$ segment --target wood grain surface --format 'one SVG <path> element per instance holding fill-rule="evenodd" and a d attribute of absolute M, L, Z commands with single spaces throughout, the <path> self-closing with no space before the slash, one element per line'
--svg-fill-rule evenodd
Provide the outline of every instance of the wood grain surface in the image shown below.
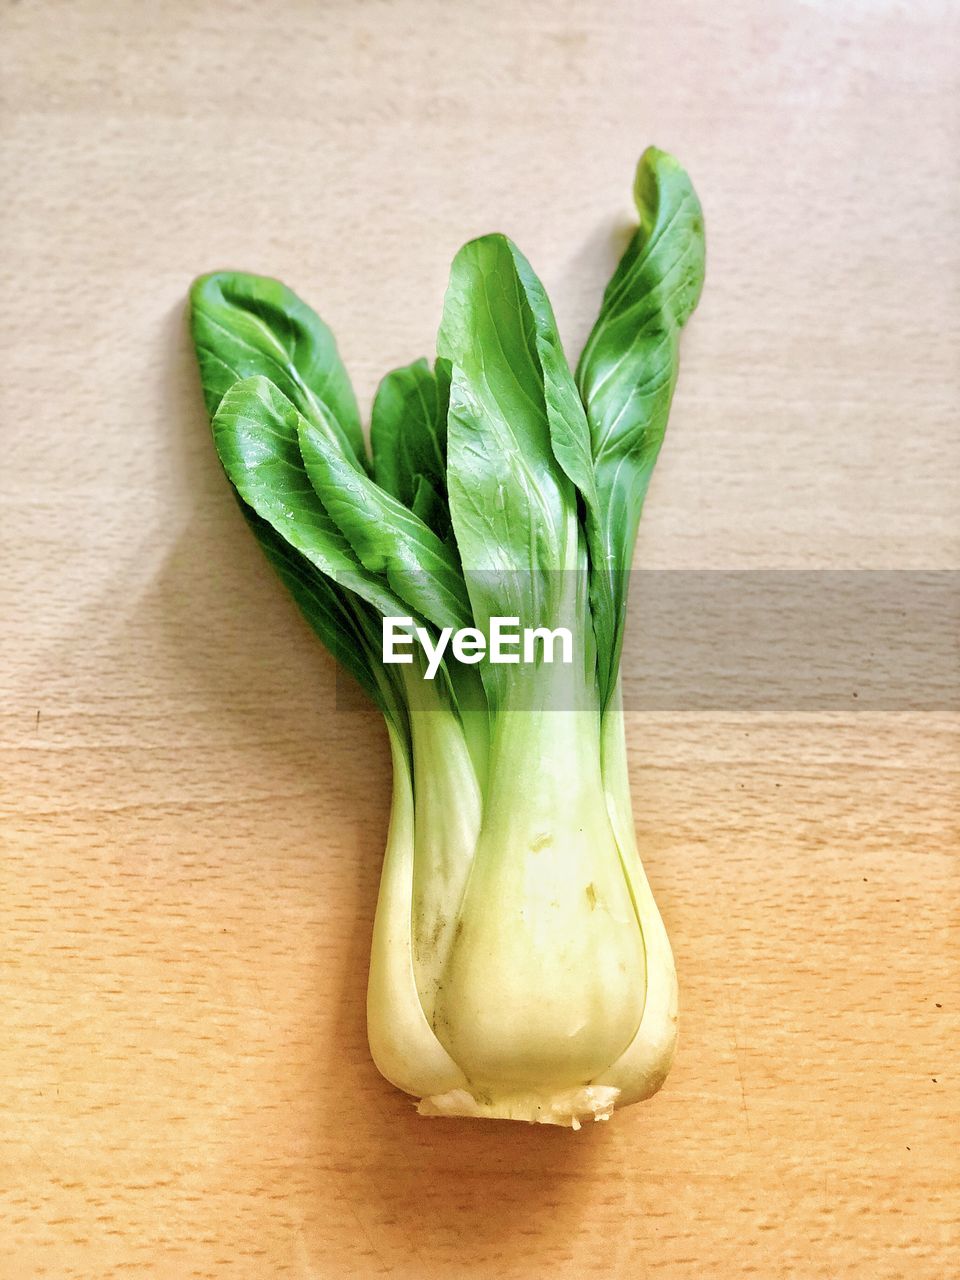
<path fill-rule="evenodd" d="M 432 349 L 448 265 L 460 242 L 488 229 L 510 232 L 545 278 L 571 351 L 583 340 L 630 215 L 629 184 L 637 154 L 651 140 L 682 157 L 704 199 L 709 237 L 708 290 L 686 337 L 679 395 L 640 536 L 640 562 L 664 568 L 958 568 L 960 549 L 957 7 L 937 0 L 675 4 L 599 0 L 211 3 L 12 0 L 2 5 L 2 529 L 0 713 L 0 1275 L 5 1280 L 368 1278 L 776 1277 L 941 1280 L 957 1273 L 958 717 L 948 711 L 633 713 L 629 722 L 635 804 L 647 865 L 675 946 L 682 987 L 681 1053 L 661 1095 L 579 1134 L 507 1124 L 424 1120 L 376 1074 L 366 1051 L 363 1009 L 367 954 L 388 805 L 390 760 L 376 714 L 337 706 L 334 671 L 261 559 L 217 470 L 183 323 L 184 290 L 197 272 L 230 265 L 282 276 L 333 325 L 365 405 L 384 370 Z"/>

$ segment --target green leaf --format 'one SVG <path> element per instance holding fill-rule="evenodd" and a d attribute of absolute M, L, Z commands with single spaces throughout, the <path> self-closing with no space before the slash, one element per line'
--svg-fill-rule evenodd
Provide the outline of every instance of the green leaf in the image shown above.
<path fill-rule="evenodd" d="M 237 383 L 223 397 L 212 424 L 215 445 L 227 475 L 243 501 L 314 567 L 340 585 L 361 596 L 381 614 L 403 615 L 408 611 L 382 577 L 365 569 L 340 529 L 324 507 L 309 480 L 300 451 L 297 429 L 305 421 L 285 395 L 265 377 L 253 377 Z"/>
<path fill-rule="evenodd" d="M 522 306 L 530 314 L 537 357 L 542 373 L 543 393 L 553 453 L 565 473 L 581 493 L 587 505 L 595 509 L 597 498 L 589 426 L 573 375 L 562 347 L 553 311 L 543 285 L 524 256 L 511 243 L 510 247 Z"/>
<path fill-rule="evenodd" d="M 353 447 L 362 447 L 357 410 L 350 385 L 328 329 L 294 294 L 276 281 L 235 273 L 219 273 L 200 278 L 191 290 L 192 323 L 205 400 L 212 420 L 228 392 L 248 373 L 267 373 L 287 388 L 307 410 Z M 374 609 L 329 578 L 292 545 L 269 522 L 258 515 L 235 490 L 242 513 L 263 550 L 310 625 L 332 653 L 350 671 L 385 714 L 401 728 L 406 718 L 389 676 L 378 663 L 379 621 Z M 225 435 L 219 436 L 224 451 L 230 452 Z M 360 567 L 351 559 L 352 572 Z"/>
<path fill-rule="evenodd" d="M 518 616 L 522 625 L 555 624 L 572 584 L 564 580 L 577 568 L 579 531 L 575 489 L 557 461 L 552 442 L 551 409 L 563 413 L 568 394 L 563 385 L 563 362 L 559 344 L 541 354 L 544 341 L 525 288 L 536 278 L 516 247 L 503 235 L 490 235 L 466 244 L 454 259 L 438 341 L 439 354 L 452 362 L 448 434 L 447 481 L 451 514 L 477 625 L 485 630 L 492 615 Z"/>
<path fill-rule="evenodd" d="M 413 508 L 421 482 L 426 482 L 439 501 L 431 510 L 437 522 L 427 521 L 441 538 L 449 532 L 449 517 L 446 505 L 446 442 L 450 379 L 449 362 L 438 360 L 434 370 L 422 359 L 386 374 L 379 387 L 373 405 L 371 424 L 371 441 L 374 477 L 381 486 L 407 506 Z"/>
<path fill-rule="evenodd" d="M 446 502 L 438 493 L 426 476 L 420 475 L 417 479 L 416 488 L 410 508 L 413 513 L 449 545 L 450 541 L 450 524 L 449 509 Z"/>
<path fill-rule="evenodd" d="M 327 434 L 301 417 L 298 425 L 300 450 L 308 477 L 323 506 L 350 543 L 364 569 L 373 574 L 384 575 L 392 590 L 416 612 L 436 625 L 457 628 L 471 625 L 470 606 L 458 559 L 453 551 L 410 509 L 364 474 Z"/>
<path fill-rule="evenodd" d="M 240 272 L 218 272 L 200 277 L 191 287 L 191 323 L 208 411 L 212 418 L 225 394 L 235 382 L 257 375 L 268 377 L 309 421 L 318 422 L 325 411 L 344 447 L 366 467 L 366 454 L 355 396 L 329 327 L 287 287 L 274 279 Z"/>
<path fill-rule="evenodd" d="M 601 688 L 606 699 L 615 684 L 621 650 L 629 573 L 643 502 L 664 434 L 678 370 L 679 332 L 695 308 L 702 289 L 705 255 L 702 208 L 687 174 L 671 156 L 650 147 L 639 161 L 634 189 L 640 224 L 605 291 L 600 313 L 577 367 L 577 380 L 589 424 L 598 502 L 587 521 L 591 564 L 591 598 L 598 638 Z"/>
<path fill-rule="evenodd" d="M 537 354 L 543 371 L 545 404 L 553 453 L 563 470 L 581 496 L 587 526 L 598 526 L 601 519 L 589 426 L 574 378 L 563 350 L 552 308 L 543 285 L 523 256 L 514 248 L 513 253 L 519 286 L 533 321 Z M 575 583 L 575 616 L 580 619 L 585 659 L 592 671 L 596 669 L 596 636 L 610 635 L 614 606 L 607 579 L 603 574 L 596 578 L 596 591 L 590 593 L 591 609 L 587 609 L 584 597 L 589 593 L 592 578 L 585 547 L 581 547 L 577 571 L 583 580 Z"/>

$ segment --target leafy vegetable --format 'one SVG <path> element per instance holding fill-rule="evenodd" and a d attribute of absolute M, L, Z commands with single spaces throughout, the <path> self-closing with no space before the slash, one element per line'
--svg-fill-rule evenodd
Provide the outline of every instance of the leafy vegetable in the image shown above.
<path fill-rule="evenodd" d="M 697 306 L 703 282 L 705 258 L 702 211 L 689 177 L 671 156 L 650 147 L 638 167 L 633 192 L 641 221 L 605 292 L 600 313 L 577 367 L 577 382 L 587 411 L 598 501 L 590 505 L 589 536 L 593 580 L 592 599 L 604 636 L 601 661 L 602 682 L 607 694 L 612 690 L 621 651 L 629 572 L 643 503 L 664 434 L 677 376 L 679 332 Z"/>
<path fill-rule="evenodd" d="M 415 511 L 419 508 L 433 518 L 425 520 L 442 538 L 450 534 L 449 513 L 446 502 L 446 444 L 450 378 L 449 363 L 438 359 L 433 371 L 422 359 L 388 374 L 382 381 L 373 404 L 371 427 L 374 478 L 385 490 Z"/>
<path fill-rule="evenodd" d="M 639 163 L 634 191 L 640 223 L 604 295 L 602 310 L 573 375 L 543 285 L 510 239 L 492 234 L 466 244 L 454 260 L 433 367 L 421 359 L 384 377 L 373 405 L 369 461 L 352 390 L 328 328 L 291 292 L 274 280 L 235 272 L 204 276 L 191 292 L 193 334 L 216 448 L 251 529 L 312 627 L 378 705 L 387 719 L 394 773 L 393 807 L 373 936 L 368 992 L 368 1031 L 373 1058 L 386 1077 L 419 1099 L 420 1113 L 503 1117 L 576 1126 L 656 1091 L 670 1066 L 676 1035 L 676 981 L 670 947 L 634 842 L 619 672 L 630 563 L 641 509 L 663 435 L 678 369 L 678 334 L 698 302 L 704 268 L 703 215 L 688 177 L 671 157 L 650 148 Z M 412 635 L 403 665 L 384 660 L 385 619 L 402 619 Z M 524 650 L 497 662 L 494 640 L 505 621 L 524 632 Z M 576 638 L 572 663 L 550 661 L 547 645 L 564 631 Z M 490 637 L 492 653 L 475 664 L 477 645 Z"/>
<path fill-rule="evenodd" d="M 315 314 L 279 281 L 232 272 L 220 272 L 198 279 L 191 290 L 192 326 L 207 409 L 213 415 L 224 395 L 235 382 L 251 376 L 264 375 L 312 422 L 325 417 L 348 449 L 366 466 L 366 454 L 355 396 L 347 374 L 339 358 L 331 332 Z"/>

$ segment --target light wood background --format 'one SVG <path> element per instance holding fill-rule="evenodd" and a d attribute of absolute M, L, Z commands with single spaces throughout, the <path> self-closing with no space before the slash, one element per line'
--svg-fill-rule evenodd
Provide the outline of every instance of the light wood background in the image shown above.
<path fill-rule="evenodd" d="M 572 350 L 583 340 L 627 219 L 633 162 L 649 141 L 675 151 L 694 175 L 708 216 L 709 284 L 685 343 L 680 392 L 639 540 L 643 565 L 697 567 L 958 567 L 959 122 L 956 69 L 957 7 L 934 0 L 732 4 L 577 0 L 230 4 L 10 0 L 2 6 L 2 613 L 0 973 L 0 1275 L 5 1280 L 260 1278 L 776 1277 L 940 1280 L 957 1272 L 958 722 L 948 714 L 634 714 L 630 724 L 636 808 L 650 874 L 675 944 L 682 984 L 682 1048 L 659 1097 L 581 1134 L 508 1125 L 420 1120 L 370 1065 L 363 1031 L 366 958 L 387 814 L 389 757 L 376 715 L 336 710 L 333 669 L 270 574 L 235 510 L 211 449 L 184 327 L 183 294 L 196 272 L 229 265 L 281 275 L 332 323 L 364 404 L 384 369 L 431 350 L 450 258 L 463 239 L 494 228 L 512 233 L 544 277 Z"/>

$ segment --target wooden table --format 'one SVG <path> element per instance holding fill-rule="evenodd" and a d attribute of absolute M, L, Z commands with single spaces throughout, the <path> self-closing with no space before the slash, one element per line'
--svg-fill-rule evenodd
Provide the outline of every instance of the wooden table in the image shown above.
<path fill-rule="evenodd" d="M 650 140 L 677 153 L 694 176 L 708 216 L 709 285 L 685 343 L 680 391 L 640 537 L 640 564 L 665 568 L 956 568 L 958 564 L 958 143 L 955 7 L 944 3 L 573 3 L 156 3 L 26 0 L 3 6 L 2 407 L 2 884 L 0 888 L 0 1274 L 4 1280 L 402 1277 L 929 1278 L 957 1274 L 957 931 L 958 718 L 954 710 L 694 710 L 631 714 L 632 779 L 646 861 L 676 948 L 682 986 L 682 1050 L 662 1095 L 585 1132 L 423 1119 L 374 1072 L 365 1045 L 363 985 L 390 786 L 385 738 L 375 713 L 336 707 L 334 673 L 244 531 L 211 450 L 184 325 L 183 294 L 196 272 L 231 264 L 282 276 L 332 323 L 364 404 L 385 369 L 431 350 L 450 258 L 463 239 L 490 229 L 509 231 L 543 274 L 572 350 L 583 340 L 626 219 L 634 159 Z"/>

